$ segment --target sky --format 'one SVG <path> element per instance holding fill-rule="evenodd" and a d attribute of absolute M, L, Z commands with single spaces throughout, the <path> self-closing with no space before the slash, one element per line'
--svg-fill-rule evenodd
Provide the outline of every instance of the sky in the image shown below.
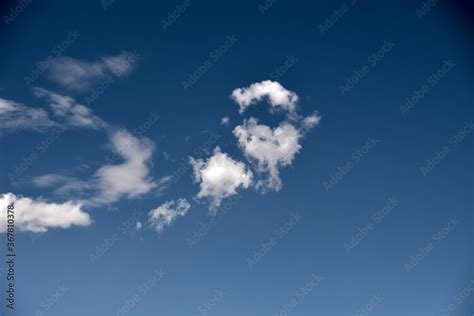
<path fill-rule="evenodd" d="M 204 1 L 185 0 L 156 2 L 111 0 L 49 1 L 4 1 L 0 6 L 0 159 L 1 315 L 276 315 L 474 315 L 473 229 L 473 154 L 474 145 L 473 6 L 466 1 L 399 1 L 393 4 L 376 1 Z M 6 209 L 12 202 L 15 208 L 15 310 L 6 307 Z"/>

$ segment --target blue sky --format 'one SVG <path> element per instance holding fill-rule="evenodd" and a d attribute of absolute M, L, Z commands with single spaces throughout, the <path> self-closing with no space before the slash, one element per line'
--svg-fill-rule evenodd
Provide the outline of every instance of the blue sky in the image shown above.
<path fill-rule="evenodd" d="M 165 1 L 156 2 L 84 1 L 7 2 L 1 5 L 0 95 L 1 205 L 3 215 L 8 203 L 16 203 L 16 310 L 7 310 L 2 293 L 2 311 L 8 315 L 472 315 L 474 309 L 473 235 L 473 81 L 472 6 L 461 2 L 404 1 L 385 5 L 375 1 L 342 1 L 292 2 L 283 0 L 223 2 Z M 5 216 L 1 216 L 2 250 L 5 246 Z M 2 268 L 1 290 L 7 285 Z"/>

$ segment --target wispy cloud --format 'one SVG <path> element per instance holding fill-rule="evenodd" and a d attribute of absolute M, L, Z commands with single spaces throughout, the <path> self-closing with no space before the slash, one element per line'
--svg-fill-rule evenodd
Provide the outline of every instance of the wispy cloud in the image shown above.
<path fill-rule="evenodd" d="M 107 56 L 95 61 L 86 61 L 68 57 L 62 57 L 55 59 L 49 68 L 46 75 L 48 79 L 69 90 L 75 92 L 83 92 L 88 90 L 94 85 L 107 76 L 121 77 L 131 72 L 137 61 L 137 55 L 133 53 L 126 52 L 113 56 Z"/>
<path fill-rule="evenodd" d="M 165 227 L 171 224 L 179 217 L 186 215 L 190 207 L 190 205 L 186 199 L 179 199 L 176 201 L 168 201 L 158 207 L 154 209 L 149 212 L 149 220 L 150 226 L 154 229 L 159 233 L 163 231 Z"/>
<path fill-rule="evenodd" d="M 0 130 L 6 131 L 29 130 L 41 131 L 56 125 L 55 121 L 52 121 L 47 111 L 41 108 L 37 108 L 29 107 L 23 104 L 0 98 Z"/>
<path fill-rule="evenodd" d="M 46 99 L 53 112 L 56 117 L 63 119 L 65 124 L 70 127 L 77 127 L 97 129 L 105 127 L 106 125 L 100 118 L 93 114 L 91 109 L 83 105 L 79 104 L 72 98 L 68 96 L 64 96 L 48 90 L 40 88 L 34 88 L 33 91 L 35 96 Z"/>

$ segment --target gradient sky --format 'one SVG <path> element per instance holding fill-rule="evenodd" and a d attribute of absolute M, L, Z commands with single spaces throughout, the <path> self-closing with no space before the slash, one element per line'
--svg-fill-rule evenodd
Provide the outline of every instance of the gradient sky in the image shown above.
<path fill-rule="evenodd" d="M 33 86 L 72 97 L 109 125 L 134 132 L 155 114 L 160 118 L 140 135 L 155 143 L 149 174 L 157 181 L 179 173 L 178 179 L 139 196 L 83 208 L 94 218 L 88 227 L 52 228 L 41 234 L 17 232 L 16 311 L 6 311 L 2 293 L 2 309 L 5 315 L 359 315 L 447 315 L 472 315 L 474 311 L 473 230 L 473 61 L 473 11 L 461 1 L 440 1 L 420 17 L 416 15 L 424 1 L 405 1 L 383 4 L 377 1 L 266 1 L 236 1 L 161 1 L 154 4 L 143 1 L 31 1 L 11 22 L 4 19 L 19 2 L 11 1 L 1 6 L 0 98 L 50 111 L 46 101 L 34 95 Z M 317 111 L 322 121 L 302 137 L 300 151 L 289 166 L 280 168 L 282 189 L 262 194 L 252 186 L 225 200 L 215 216 L 210 213 L 208 201 L 195 198 L 199 190 L 187 157 L 208 159 L 217 145 L 232 158 L 250 167 L 231 130 L 252 115 L 273 128 L 286 119 L 284 113 L 271 113 L 265 100 L 239 114 L 239 107 L 230 97 L 232 90 L 270 79 L 299 95 L 298 112 L 305 117 Z M 52 128 L 37 130 L 1 127 L 0 133 L 1 165 L 1 192 L 60 204 L 74 198 L 34 184 L 37 177 L 53 173 L 87 181 L 111 153 L 108 134 L 99 129 L 67 128 L 14 182 L 7 176 L 37 145 L 51 136 Z M 90 62 L 125 52 L 138 56 L 131 72 L 117 78 L 91 103 L 86 100 L 98 82 L 85 89 L 68 89 L 51 80 L 48 69 L 29 85 L 24 82 L 44 59 L 61 57 Z M 148 213 L 168 201 L 184 198 L 191 204 L 188 213 L 158 232 L 148 224 Z M 183 82 L 201 66 L 207 68 L 189 88 Z M 320 26 L 345 5 L 346 10 L 322 32 Z M 207 224 L 209 228 L 199 241 L 190 246 L 189 239 Z M 71 34 L 80 34 L 58 55 L 54 55 Z M 90 259 L 107 241 L 114 240 L 102 256 Z M 351 78 L 359 77 L 349 90 L 341 88 Z M 173 23 L 164 22 L 173 11 L 180 12 Z M 256 251 L 263 254 L 254 265 L 248 263 Z M 229 117 L 229 125 L 221 125 L 222 117 Z M 353 237 L 360 240 L 348 250 Z M 2 274 L 1 293 L 7 282 Z M 144 226 L 136 230 L 137 220 Z M 4 233 L 1 248 L 5 249 Z"/>

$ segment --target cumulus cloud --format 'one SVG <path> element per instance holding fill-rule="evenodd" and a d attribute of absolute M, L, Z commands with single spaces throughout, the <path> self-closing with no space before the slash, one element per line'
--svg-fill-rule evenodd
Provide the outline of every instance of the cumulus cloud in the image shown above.
<path fill-rule="evenodd" d="M 99 61 L 85 61 L 69 57 L 62 57 L 56 58 L 48 69 L 47 74 L 48 79 L 71 91 L 80 92 L 86 91 L 103 79 L 107 76 L 111 76 L 115 78 L 121 77 L 131 72 L 136 62 L 137 56 L 132 53 L 125 52 L 119 55 L 102 57 Z"/>
<path fill-rule="evenodd" d="M 40 131 L 56 125 L 50 118 L 48 113 L 43 108 L 35 108 L 26 106 L 20 103 L 0 98 L 0 129 L 5 131 L 28 130 L 35 130 Z"/>
<path fill-rule="evenodd" d="M 94 176 L 97 188 L 99 191 L 98 197 L 94 198 L 96 202 L 109 203 L 116 201 L 123 196 L 130 198 L 134 198 L 146 193 L 157 187 L 157 184 L 150 175 L 151 160 L 155 147 L 152 141 L 146 138 L 137 138 L 125 130 L 116 130 L 111 132 L 111 146 L 115 153 L 117 153 L 123 161 L 122 163 L 113 165 L 105 165 L 98 169 Z"/>
<path fill-rule="evenodd" d="M 242 113 L 251 105 L 261 101 L 262 99 L 266 98 L 274 110 L 280 108 L 290 112 L 295 110 L 298 100 L 298 96 L 293 92 L 286 89 L 279 83 L 271 80 L 267 80 L 258 83 L 254 83 L 245 88 L 238 88 L 233 91 L 231 97 L 240 106 L 239 113 Z"/>
<path fill-rule="evenodd" d="M 87 226 L 91 224 L 91 219 L 89 215 L 82 210 L 83 205 L 80 202 L 70 201 L 63 203 L 50 203 L 40 199 L 34 200 L 30 198 L 18 196 L 12 193 L 5 193 L 0 196 L 0 208 L 3 214 L 0 220 L 0 232 L 5 232 L 7 229 L 6 214 L 4 213 L 10 203 L 14 203 L 15 221 L 15 226 L 23 231 L 40 232 L 45 232 L 50 228 L 61 228 L 65 229 L 74 226 Z"/>
<path fill-rule="evenodd" d="M 279 126 L 273 129 L 268 126 L 259 124 L 254 117 L 244 121 L 242 125 L 236 126 L 233 132 L 238 140 L 239 146 L 250 161 L 256 163 L 257 172 L 268 172 L 268 179 L 257 181 L 257 187 L 265 191 L 269 189 L 277 191 L 281 189 L 282 183 L 279 174 L 279 168 L 291 164 L 295 156 L 301 150 L 300 140 L 302 136 L 301 132 L 294 126 L 286 121 L 282 122 Z"/>
<path fill-rule="evenodd" d="M 149 212 L 149 220 L 150 226 L 160 233 L 164 230 L 165 226 L 169 225 L 173 222 L 179 217 L 186 215 L 190 207 L 190 205 L 186 199 L 179 199 L 176 201 L 168 201 L 158 207 L 154 209 Z M 141 229 L 141 222 L 140 227 Z"/>
<path fill-rule="evenodd" d="M 74 99 L 68 96 L 64 96 L 41 88 L 34 88 L 33 90 L 35 95 L 46 99 L 50 106 L 55 116 L 64 119 L 67 126 L 97 129 L 105 127 L 106 125 L 101 119 L 93 114 L 92 110 L 87 107 L 77 103 Z"/>
<path fill-rule="evenodd" d="M 242 162 L 236 161 L 231 158 L 226 154 L 221 152 L 220 148 L 216 147 L 212 156 L 206 160 L 190 158 L 190 162 L 193 167 L 194 173 L 194 179 L 196 183 L 200 183 L 200 190 L 196 197 L 201 198 L 208 198 L 210 201 L 210 209 L 215 210 L 221 203 L 224 198 L 237 194 L 237 189 L 242 188 L 247 188 L 251 185 L 253 176 L 251 171 Z"/>

